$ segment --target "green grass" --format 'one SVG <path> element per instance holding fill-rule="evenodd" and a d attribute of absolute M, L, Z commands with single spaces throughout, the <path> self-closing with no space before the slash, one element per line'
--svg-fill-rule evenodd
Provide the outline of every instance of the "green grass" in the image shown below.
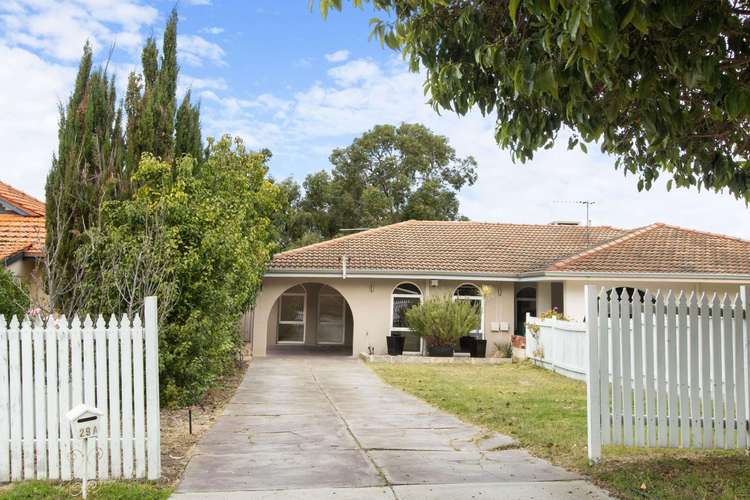
<path fill-rule="evenodd" d="M 625 498 L 720 498 L 725 499 L 750 498 L 750 460 L 744 451 L 704 451 L 624 448 L 610 446 L 604 447 L 602 463 L 592 467 L 587 464 L 586 395 L 584 384 L 527 364 L 485 365 L 446 365 L 370 365 L 385 381 L 467 421 L 513 437 L 535 455 L 567 468 L 581 472 L 616 495 Z"/>
<path fill-rule="evenodd" d="M 172 487 L 158 483 L 114 482 L 103 482 L 89 485 L 88 499 L 123 500 L 162 500 L 167 499 L 172 492 Z M 68 499 L 81 499 L 81 487 L 80 482 L 70 483 L 53 483 L 41 481 L 29 481 L 10 485 L 0 489 L 0 499 L 4 500 L 49 499 L 59 500 Z"/>

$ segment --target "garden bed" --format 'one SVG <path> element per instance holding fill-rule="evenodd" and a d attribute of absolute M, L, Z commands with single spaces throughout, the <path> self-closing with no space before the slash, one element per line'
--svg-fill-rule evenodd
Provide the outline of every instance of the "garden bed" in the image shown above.
<path fill-rule="evenodd" d="M 451 357 L 436 357 L 416 355 L 401 355 L 397 356 L 383 355 L 372 355 L 365 353 L 360 353 L 359 358 L 366 362 L 371 363 L 405 364 L 414 365 L 439 364 L 456 364 L 479 365 L 495 365 L 507 363 L 511 363 L 511 358 L 490 357 L 478 358 L 458 353 Z"/>

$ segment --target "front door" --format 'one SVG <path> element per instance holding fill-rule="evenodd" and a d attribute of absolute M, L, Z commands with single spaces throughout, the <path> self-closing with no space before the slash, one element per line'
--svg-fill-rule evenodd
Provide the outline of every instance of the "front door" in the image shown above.
<path fill-rule="evenodd" d="M 343 344 L 345 335 L 345 316 L 346 304 L 344 298 L 340 294 L 326 293 L 319 294 L 319 312 L 318 317 L 317 340 L 317 344 Z"/>

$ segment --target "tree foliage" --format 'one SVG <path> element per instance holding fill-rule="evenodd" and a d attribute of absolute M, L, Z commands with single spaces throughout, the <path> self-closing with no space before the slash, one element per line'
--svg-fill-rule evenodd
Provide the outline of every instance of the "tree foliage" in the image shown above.
<path fill-rule="evenodd" d="M 618 165 L 639 177 L 639 188 L 650 188 L 661 172 L 669 176 L 668 186 L 695 186 L 716 190 L 727 189 L 733 196 L 750 201 L 750 2 L 746 0 L 623 0 L 619 1 L 559 0 L 464 1 L 460 0 L 372 0 L 373 6 L 386 12 L 386 17 L 371 21 L 373 35 L 392 48 L 400 48 L 413 70 L 426 69 L 425 86 L 435 107 L 464 114 L 474 107 L 497 115 L 496 140 L 520 161 L 530 160 L 538 149 L 551 147 L 563 126 L 574 130 L 568 146 L 598 141 L 604 153 L 616 155 Z M 342 8 L 342 0 L 320 0 L 322 12 Z M 367 0 L 351 0 L 357 6 Z"/>
<path fill-rule="evenodd" d="M 97 249 L 88 236 L 100 234 L 102 221 L 102 208 L 108 200 L 128 199 L 132 188 L 132 177 L 143 155 L 147 153 L 170 162 L 187 153 L 200 162 L 202 155 L 199 108 L 190 101 L 190 92 L 186 94 L 178 110 L 176 106 L 176 88 L 179 69 L 176 61 L 177 41 L 177 13 L 173 10 L 165 28 L 161 56 L 153 37 L 148 39 L 142 52 L 142 74 L 131 73 L 124 102 L 118 101 L 114 77 L 108 74 L 106 66 L 94 68 L 90 43 L 85 45 L 73 91 L 66 105 L 60 107 L 59 143 L 46 184 L 47 215 L 45 280 L 51 308 L 70 316 L 81 308 L 89 299 L 87 295 L 91 290 L 81 285 L 84 279 L 83 272 L 95 272 L 90 266 L 91 252 Z"/>
<path fill-rule="evenodd" d="M 47 293 L 54 307 L 67 314 L 80 305 L 75 287 L 78 281 L 79 270 L 74 257 L 79 247 L 85 243 L 84 233 L 89 229 L 98 227 L 100 223 L 100 206 L 105 199 L 117 196 L 124 155 L 124 143 L 122 135 L 122 113 L 116 101 L 115 82 L 103 68 L 92 69 L 92 53 L 90 45 L 86 43 L 72 94 L 66 106 L 60 106 L 58 150 L 54 156 L 46 184 L 46 253 L 48 261 Z"/>
<path fill-rule="evenodd" d="M 90 304 L 93 310 L 109 311 L 133 303 L 133 313 L 139 309 L 144 297 L 153 294 L 159 296 L 162 321 L 160 334 L 161 378 L 161 395 L 164 402 L 194 403 L 233 362 L 242 342 L 238 330 L 239 319 L 253 303 L 272 249 L 272 219 L 279 202 L 278 190 L 267 177 L 266 154 L 247 152 L 240 140 L 225 137 L 216 142 L 209 141 L 206 161 L 199 164 L 186 155 L 173 164 L 145 155 L 134 174 L 134 185 L 138 186 L 130 199 L 111 201 L 104 205 L 103 228 L 96 238 L 99 272 L 90 284 L 100 290 Z"/>
<path fill-rule="evenodd" d="M 332 172 L 321 171 L 308 175 L 303 182 L 304 193 L 297 184 L 289 180 L 280 184 L 289 206 L 282 223 L 286 246 L 298 246 L 297 241 L 313 242 L 317 239 L 331 238 L 344 228 L 374 227 L 410 219 L 454 220 L 460 217 L 457 193 L 461 188 L 476 181 L 476 163 L 472 157 L 459 158 L 446 137 L 434 134 L 422 124 L 402 124 L 397 127 L 390 125 L 379 125 L 355 139 L 349 147 L 334 150 L 330 156 Z"/>
<path fill-rule="evenodd" d="M 20 321 L 28 310 L 30 305 L 28 293 L 23 283 L 19 280 L 7 269 L 0 268 L 0 315 L 5 316 L 5 320 L 9 322 L 14 314 Z"/>

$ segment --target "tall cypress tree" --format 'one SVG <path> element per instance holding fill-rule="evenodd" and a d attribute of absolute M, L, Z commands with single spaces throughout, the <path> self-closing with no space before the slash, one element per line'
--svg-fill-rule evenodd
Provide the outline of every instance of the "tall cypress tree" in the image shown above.
<path fill-rule="evenodd" d="M 199 163 L 203 162 L 203 156 L 200 125 L 200 110 L 198 104 L 193 105 L 191 102 L 191 93 L 189 90 L 184 97 L 177 111 L 175 123 L 175 157 L 178 158 L 184 155 L 189 155 Z"/>
<path fill-rule="evenodd" d="M 85 231 L 100 225 L 100 208 L 104 200 L 118 195 L 119 181 L 122 174 L 124 151 L 121 108 L 117 103 L 114 78 L 110 78 L 105 69 L 92 67 L 92 52 L 89 42 L 84 48 L 74 89 L 65 107 L 61 103 L 58 138 L 59 142 L 46 183 L 47 214 L 46 219 L 46 247 L 48 262 L 48 292 L 52 308 L 69 313 L 81 305 L 77 289 L 80 279 L 80 270 L 75 257 L 76 251 L 85 241 Z"/>
<path fill-rule="evenodd" d="M 190 104 L 190 92 L 185 97 L 178 111 L 176 103 L 177 78 L 180 70 L 177 61 L 177 12 L 173 10 L 165 28 L 161 53 L 160 55 L 154 38 L 149 38 L 142 52 L 142 75 L 131 74 L 126 99 L 126 108 L 128 119 L 128 125 L 126 135 L 128 154 L 127 163 L 127 171 L 129 175 L 135 171 L 143 153 L 148 152 L 163 160 L 172 162 L 178 157 L 184 154 L 196 154 L 196 159 L 200 160 L 200 149 L 199 107 Z"/>

